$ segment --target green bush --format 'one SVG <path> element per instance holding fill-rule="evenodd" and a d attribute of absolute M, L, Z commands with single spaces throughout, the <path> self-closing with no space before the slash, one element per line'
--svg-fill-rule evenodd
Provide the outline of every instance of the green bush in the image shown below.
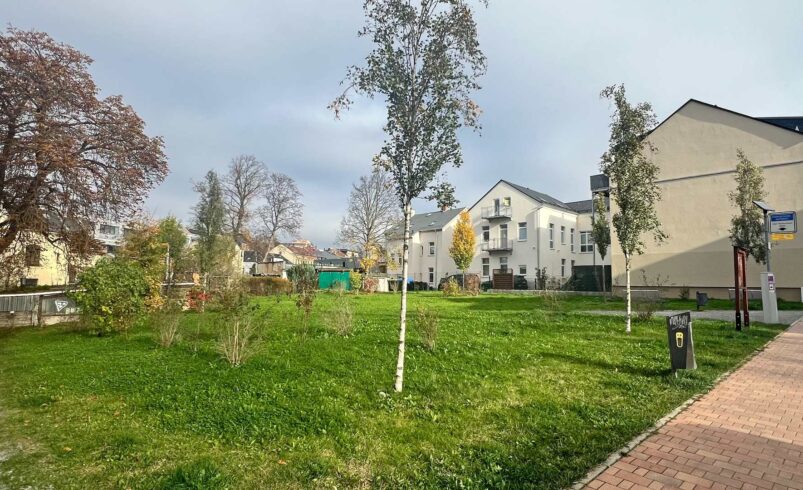
<path fill-rule="evenodd" d="M 297 264 L 290 267 L 287 271 L 287 278 L 291 281 L 296 292 L 298 292 L 304 289 L 317 289 L 317 274 L 314 267 L 309 264 Z"/>
<path fill-rule="evenodd" d="M 117 331 L 124 331 L 142 320 L 146 309 L 145 301 L 150 292 L 149 283 L 142 268 L 136 263 L 119 258 L 103 258 L 79 276 L 78 288 L 70 294 L 79 308 L 82 320 L 87 325 L 102 333 Z"/>
<path fill-rule="evenodd" d="M 460 286 L 454 277 L 450 277 L 444 284 L 442 289 L 444 296 L 455 296 L 460 294 Z"/>
<path fill-rule="evenodd" d="M 269 277 L 253 276 L 247 278 L 244 280 L 246 287 L 251 294 L 259 296 L 270 296 L 284 294 L 288 294 L 292 292 L 292 284 L 286 279 L 278 277 Z"/>
<path fill-rule="evenodd" d="M 360 291 L 362 287 L 363 280 L 363 276 L 360 272 L 353 271 L 349 273 L 349 279 L 352 291 Z"/>
<path fill-rule="evenodd" d="M 516 275 L 514 278 L 514 290 L 525 290 L 529 289 L 528 283 L 524 275 Z"/>

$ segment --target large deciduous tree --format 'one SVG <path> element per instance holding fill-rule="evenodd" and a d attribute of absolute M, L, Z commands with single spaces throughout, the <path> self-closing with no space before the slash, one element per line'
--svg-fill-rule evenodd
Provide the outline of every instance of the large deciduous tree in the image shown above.
<path fill-rule="evenodd" d="M 466 279 L 466 272 L 475 256 L 476 238 L 471 222 L 470 214 L 464 209 L 460 214 L 452 236 L 452 243 L 449 252 L 456 265 L 463 273 L 462 287 L 465 289 Z"/>
<path fill-rule="evenodd" d="M 263 234 L 267 237 L 268 245 L 268 250 L 272 249 L 280 236 L 296 236 L 300 231 L 303 221 L 303 204 L 301 200 L 302 195 L 295 182 L 292 178 L 284 174 L 272 172 L 264 182 L 261 191 L 264 202 L 257 212 Z"/>
<path fill-rule="evenodd" d="M 16 241 L 38 236 L 65 246 L 71 255 L 85 257 L 98 248 L 93 236 L 93 223 L 102 220 L 123 220 L 134 215 L 147 193 L 164 179 L 167 169 L 162 139 L 145 135 L 143 120 L 118 96 L 100 98 L 98 89 L 88 71 L 92 59 L 69 46 L 55 41 L 45 33 L 10 28 L 0 36 L 0 255 Z"/>
<path fill-rule="evenodd" d="M 169 261 L 168 267 L 169 279 L 172 279 L 175 272 L 187 272 L 190 268 L 188 263 L 187 250 L 187 236 L 179 220 L 173 216 L 168 216 L 160 221 L 158 225 L 158 233 L 159 241 L 167 245 Z"/>
<path fill-rule="evenodd" d="M 370 175 L 360 177 L 359 182 L 353 185 L 349 198 L 346 215 L 342 218 L 338 235 L 339 242 L 356 248 L 361 254 L 366 254 L 370 246 L 380 244 L 388 231 L 399 223 L 401 215 L 390 174 L 383 169 L 377 168 Z"/>
<path fill-rule="evenodd" d="M 400 206 L 404 216 L 404 238 L 402 272 L 405 279 L 402 283 L 398 353 L 394 390 L 402 391 L 404 370 L 407 302 L 407 281 L 412 201 L 428 188 L 444 165 L 460 166 L 463 154 L 456 134 L 462 125 L 478 129 L 479 106 L 470 98 L 472 92 L 480 88 L 476 80 L 486 71 L 486 59 L 480 49 L 472 8 L 466 0 L 364 0 L 366 23 L 358 35 L 372 40 L 373 50 L 367 55 L 364 66 L 350 66 L 345 82 L 346 90 L 329 105 L 337 117 L 352 104 L 352 93 L 382 97 L 386 104 L 387 119 L 384 128 L 387 138 L 375 159 L 375 164 L 389 171 L 393 177 Z"/>
<path fill-rule="evenodd" d="M 607 201 L 603 194 L 596 194 L 593 198 L 593 203 L 594 213 L 592 217 L 592 229 L 591 234 L 595 250 L 592 249 L 592 253 L 599 253 L 602 263 L 602 287 L 603 293 L 606 289 L 606 276 L 604 260 L 607 255 L 609 247 L 611 243 L 610 228 L 607 215 L 608 209 Z"/>
<path fill-rule="evenodd" d="M 654 207 L 661 197 L 657 179 L 660 170 L 650 157 L 658 150 L 645 137 L 655 125 L 656 119 L 650 104 L 646 102 L 633 105 L 627 101 L 624 85 L 605 87 L 600 96 L 614 103 L 614 111 L 611 117 L 609 149 L 601 158 L 600 170 L 611 180 L 611 195 L 617 208 L 612 217 L 612 223 L 625 260 L 627 309 L 626 332 L 631 333 L 632 302 L 631 297 L 631 268 L 633 255 L 643 254 L 643 235 L 649 233 L 659 242 L 666 238 Z"/>
<path fill-rule="evenodd" d="M 222 179 L 222 186 L 227 215 L 227 226 L 234 238 L 239 239 L 243 238 L 247 226 L 252 218 L 254 204 L 258 198 L 267 175 L 267 170 L 263 162 L 258 160 L 252 155 L 239 155 L 231 160 L 227 172 Z"/>
<path fill-rule="evenodd" d="M 759 263 L 766 263 L 767 253 L 765 241 L 765 225 L 762 211 L 754 205 L 752 201 L 764 201 L 767 196 L 764 187 L 765 181 L 762 169 L 748 159 L 742 149 L 737 149 L 737 155 L 738 161 L 735 175 L 736 189 L 728 194 L 730 201 L 738 210 L 738 214 L 734 215 L 731 221 L 730 236 L 733 245 L 744 249 Z"/>
<path fill-rule="evenodd" d="M 199 195 L 199 200 L 193 210 L 193 231 L 199 236 L 196 251 L 198 259 L 198 265 L 201 273 L 213 272 L 217 252 L 219 251 L 219 242 L 222 238 L 225 220 L 225 208 L 222 188 L 218 175 L 213 171 L 209 171 L 201 182 L 195 184 L 194 189 Z"/>

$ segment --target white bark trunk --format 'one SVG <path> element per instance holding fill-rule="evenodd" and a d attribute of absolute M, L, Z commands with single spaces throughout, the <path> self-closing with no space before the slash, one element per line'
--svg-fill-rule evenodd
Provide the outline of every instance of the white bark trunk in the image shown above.
<path fill-rule="evenodd" d="M 626 322 L 626 333 L 629 334 L 631 333 L 631 318 L 632 314 L 631 303 L 631 269 L 630 258 L 626 256 L 625 258 L 626 264 L 626 301 L 627 305 Z"/>
<path fill-rule="evenodd" d="M 405 356 L 406 326 L 407 300 L 407 293 L 408 285 L 407 281 L 409 257 L 410 227 L 411 215 L 411 203 L 408 202 L 404 208 L 404 232 L 402 262 L 402 286 L 400 316 L 400 324 L 397 365 L 395 377 L 394 388 L 395 392 L 401 392 L 403 388 L 403 383 Z"/>

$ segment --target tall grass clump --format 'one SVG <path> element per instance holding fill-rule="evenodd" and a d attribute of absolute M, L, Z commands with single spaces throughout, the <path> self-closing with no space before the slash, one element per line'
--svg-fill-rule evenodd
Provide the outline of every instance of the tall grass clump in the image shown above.
<path fill-rule="evenodd" d="M 437 311 L 420 306 L 417 308 L 416 319 L 416 325 L 418 328 L 420 334 L 422 345 L 426 351 L 433 351 L 435 347 L 438 335 L 439 319 Z"/>
<path fill-rule="evenodd" d="M 346 336 L 352 333 L 353 329 L 353 319 L 354 315 L 352 301 L 350 297 L 341 284 L 334 289 L 335 301 L 332 313 L 332 323 L 334 331 L 339 335 Z"/>

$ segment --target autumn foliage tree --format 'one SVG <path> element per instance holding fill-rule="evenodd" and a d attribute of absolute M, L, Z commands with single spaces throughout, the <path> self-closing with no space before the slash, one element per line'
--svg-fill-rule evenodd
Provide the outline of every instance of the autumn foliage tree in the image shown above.
<path fill-rule="evenodd" d="M 471 98 L 471 93 L 480 88 L 477 80 L 486 71 L 486 59 L 480 48 L 473 9 L 466 0 L 365 0 L 363 6 L 366 22 L 359 34 L 374 43 L 362 66 L 350 66 L 345 82 L 346 88 L 329 106 L 337 116 L 350 107 L 353 93 L 383 98 L 386 104 L 386 122 L 384 128 L 387 138 L 375 159 L 375 164 L 392 174 L 404 221 L 402 276 L 406 278 L 408 269 L 412 201 L 426 191 L 445 165 L 459 166 L 462 162 L 462 153 L 457 134 L 461 127 L 479 128 L 479 107 Z M 402 392 L 406 340 L 407 280 L 402 283 L 398 353 L 394 390 Z"/>
<path fill-rule="evenodd" d="M 753 201 L 763 201 L 768 197 L 764 187 L 765 181 L 762 168 L 749 160 L 742 149 L 737 149 L 737 156 L 738 160 L 735 177 L 736 188 L 728 194 L 730 201 L 738 209 L 738 214 L 734 215 L 731 221 L 730 236 L 732 244 L 745 250 L 759 263 L 766 263 L 767 255 L 767 250 L 764 238 L 765 228 L 763 212 L 753 204 Z"/>
<path fill-rule="evenodd" d="M 37 236 L 62 245 L 73 255 L 87 256 L 98 249 L 93 237 L 93 223 L 102 220 L 122 220 L 133 215 L 148 192 L 163 180 L 168 170 L 161 137 L 147 137 L 143 120 L 117 95 L 102 98 L 88 70 L 92 59 L 68 45 L 57 42 L 45 33 L 19 30 L 10 26 L 0 37 L 0 254 L 5 253 L 14 242 Z"/>
<path fill-rule="evenodd" d="M 460 214 L 452 236 L 452 243 L 450 247 L 449 252 L 456 265 L 463 273 L 463 282 L 462 286 L 465 290 L 466 278 L 466 272 L 474 258 L 476 245 L 476 238 L 471 223 L 471 219 L 468 211 L 463 210 Z"/>

